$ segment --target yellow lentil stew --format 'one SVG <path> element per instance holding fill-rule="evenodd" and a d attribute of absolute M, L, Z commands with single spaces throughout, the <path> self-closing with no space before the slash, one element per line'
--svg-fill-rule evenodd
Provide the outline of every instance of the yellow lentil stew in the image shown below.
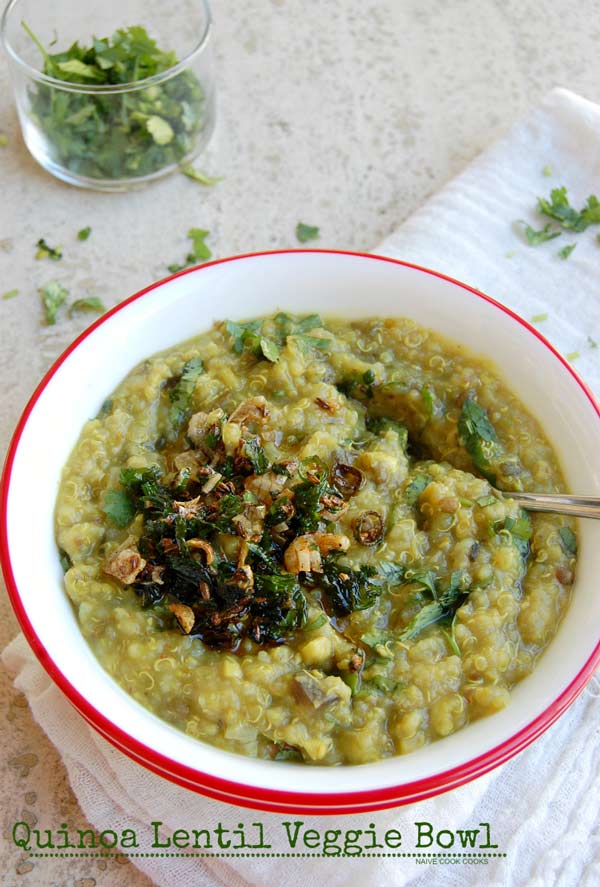
<path fill-rule="evenodd" d="M 56 534 L 65 572 L 65 585 L 84 635 L 104 669 L 139 702 L 192 737 L 253 757 L 323 764 L 356 764 L 410 752 L 508 704 L 511 687 L 530 672 L 557 630 L 574 578 L 576 538 L 572 521 L 552 514 L 529 515 L 491 489 L 561 491 L 564 479 L 544 433 L 487 361 L 407 319 L 367 319 L 350 323 L 340 319 L 280 314 L 244 323 L 223 322 L 194 339 L 149 358 L 132 371 L 84 428 L 65 468 L 56 505 Z"/>

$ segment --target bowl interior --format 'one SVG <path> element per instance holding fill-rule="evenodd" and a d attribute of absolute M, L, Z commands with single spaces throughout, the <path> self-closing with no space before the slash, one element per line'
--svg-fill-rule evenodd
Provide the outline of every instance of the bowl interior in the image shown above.
<path fill-rule="evenodd" d="M 281 310 L 356 318 L 370 316 L 407 316 L 493 360 L 500 374 L 539 420 L 558 453 L 570 491 L 600 496 L 600 420 L 592 402 L 573 374 L 535 332 L 490 301 L 463 287 L 426 271 L 376 257 L 320 252 L 291 252 L 245 257 L 205 266 L 159 284 L 100 319 L 60 363 L 38 397 L 21 432 L 10 475 L 6 528 L 12 571 L 24 611 L 48 658 L 86 700 L 125 733 L 179 764 L 251 786 L 321 795 L 339 792 L 357 792 L 407 784 L 460 767 L 508 741 L 546 711 L 557 713 L 556 702 L 588 662 L 597 646 L 600 621 L 600 598 L 595 587 L 600 564 L 600 521 L 580 522 L 580 552 L 574 597 L 556 637 L 534 672 L 514 689 L 510 706 L 499 714 L 469 725 L 452 736 L 411 754 L 368 765 L 344 768 L 306 767 L 250 760 L 200 743 L 158 719 L 124 693 L 100 667 L 81 635 L 61 582 L 62 573 L 54 544 L 53 509 L 63 466 L 84 425 L 120 381 L 142 359 L 207 329 L 215 320 L 248 318 Z M 36 503 L 35 531 L 31 533 L 31 501 Z"/>

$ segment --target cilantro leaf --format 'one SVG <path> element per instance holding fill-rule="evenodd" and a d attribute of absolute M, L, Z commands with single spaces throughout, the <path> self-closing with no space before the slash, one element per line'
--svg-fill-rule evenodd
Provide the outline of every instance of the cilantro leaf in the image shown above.
<path fill-rule="evenodd" d="M 600 224 L 600 202 L 595 195 L 589 195 L 586 205 L 579 213 L 571 206 L 567 194 L 567 188 L 563 187 L 551 190 L 550 200 L 543 198 L 538 198 L 538 211 L 559 221 L 562 227 L 577 232 L 583 232 L 590 224 Z"/>
<path fill-rule="evenodd" d="M 571 254 L 576 247 L 577 244 L 573 243 L 573 244 L 566 245 L 558 251 L 557 255 L 564 260 L 568 259 Z"/>
<path fill-rule="evenodd" d="M 69 308 L 69 316 L 71 316 L 78 311 L 88 311 L 100 313 L 104 313 L 106 309 L 104 305 L 100 299 L 96 297 L 86 297 L 74 301 Z"/>
<path fill-rule="evenodd" d="M 454 571 L 451 575 L 448 583 L 445 589 L 438 593 L 437 599 L 424 605 L 403 630 L 399 636 L 399 640 L 404 641 L 411 640 L 419 636 L 425 629 L 442 620 L 452 617 L 466 599 L 469 592 L 470 578 L 467 573 L 460 571 Z"/>
<path fill-rule="evenodd" d="M 104 498 L 102 509 L 112 523 L 121 528 L 127 527 L 136 515 L 136 507 L 131 497 L 127 491 L 123 489 L 113 489 L 106 492 Z"/>
<path fill-rule="evenodd" d="M 565 552 L 570 555 L 576 555 L 577 551 L 577 540 L 573 531 L 568 527 L 564 526 L 559 529 L 559 535 L 562 547 Z"/>
<path fill-rule="evenodd" d="M 265 358 L 271 362 L 275 363 L 279 360 L 280 354 L 280 347 L 272 340 L 264 337 L 260 337 L 260 345 L 261 351 Z"/>
<path fill-rule="evenodd" d="M 523 220 L 519 220 L 519 224 L 523 225 L 524 233 L 528 243 L 531 246 L 536 246 L 542 243 L 560 236 L 562 232 L 553 230 L 550 223 L 546 224 L 543 229 L 537 231 Z"/>
<path fill-rule="evenodd" d="M 212 186 L 223 179 L 220 177 L 213 177 L 209 176 L 200 170 L 189 164 L 181 167 L 181 171 L 185 176 L 202 185 L 207 186 Z"/>
<path fill-rule="evenodd" d="M 169 436 L 171 440 L 175 439 L 186 417 L 198 378 L 203 372 L 203 364 L 201 358 L 192 358 L 185 363 L 174 387 L 169 392 L 170 406 L 168 412 L 168 419 L 170 427 Z"/>
<path fill-rule="evenodd" d="M 62 250 L 60 246 L 53 248 L 49 246 L 43 238 L 40 238 L 37 243 L 37 251 L 35 255 L 36 259 L 48 258 L 54 261 L 59 261 L 62 257 Z"/>
<path fill-rule="evenodd" d="M 77 239 L 81 241 L 86 241 L 90 235 L 92 230 L 90 226 L 87 226 L 77 232 Z"/>
<path fill-rule="evenodd" d="M 68 295 L 68 290 L 56 281 L 51 281 L 40 289 L 40 293 L 45 311 L 45 318 L 47 326 L 56 324 L 56 317 L 58 309 L 65 301 Z"/>
<path fill-rule="evenodd" d="M 181 264 L 172 264 L 168 266 L 168 270 L 173 274 L 190 266 L 204 262 L 212 257 L 212 253 L 205 240 L 210 233 L 209 231 L 197 228 L 190 228 L 187 235 L 192 240 L 192 250 L 187 254 L 185 263 Z"/>
<path fill-rule="evenodd" d="M 304 243 L 319 237 L 320 230 L 319 227 L 308 225 L 299 221 L 296 227 L 296 236 L 299 242 Z"/>
<path fill-rule="evenodd" d="M 479 405 L 470 395 L 464 401 L 458 421 L 458 433 L 474 465 L 493 485 L 496 481 L 495 474 L 490 470 L 492 463 L 496 461 L 501 450 L 496 432 L 489 420 L 486 410 Z"/>

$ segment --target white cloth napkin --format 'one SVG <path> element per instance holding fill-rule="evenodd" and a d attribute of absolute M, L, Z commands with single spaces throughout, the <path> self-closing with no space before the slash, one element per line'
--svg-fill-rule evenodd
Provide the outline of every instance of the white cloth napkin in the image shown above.
<path fill-rule="evenodd" d="M 365 828 L 374 821 L 380 831 L 394 827 L 407 834 L 415 821 L 429 821 L 444 829 L 490 821 L 495 841 L 507 855 L 483 865 L 458 865 L 430 868 L 402 859 L 264 859 L 220 860 L 140 858 L 132 860 L 160 887 L 215 887 L 224 883 L 233 887 L 301 887 L 345 887 L 368 883 L 371 887 L 488 884 L 492 887 L 546 887 L 551 884 L 590 887 L 600 881 L 600 706 L 600 683 L 596 676 L 570 710 L 541 738 L 518 757 L 487 776 L 445 795 L 395 810 L 350 817 L 298 817 L 316 828 Z M 580 208 L 590 194 L 600 190 L 600 107 L 563 90 L 554 90 L 537 110 L 473 163 L 380 246 L 377 252 L 435 268 L 480 288 L 528 318 L 548 314 L 538 325 L 565 354 L 578 351 L 577 368 L 597 393 L 600 389 L 600 353 L 588 338 L 600 340 L 600 246 L 594 229 L 573 236 L 567 235 L 531 249 L 512 223 L 521 217 L 540 229 L 545 222 L 534 211 L 537 195 L 547 195 L 552 187 L 567 185 L 574 205 Z M 160 819 L 167 829 L 212 827 L 220 821 L 226 827 L 258 820 L 274 827 L 286 817 L 243 810 L 203 798 L 160 779 L 117 752 L 85 724 L 47 677 L 20 635 L 3 652 L 4 665 L 17 675 L 15 685 L 26 694 L 35 717 L 61 753 L 75 793 L 87 818 L 98 830 L 134 828 L 143 847 L 152 846 L 148 823 Z M 558 247 L 576 241 L 576 249 L 567 261 L 556 256 Z"/>

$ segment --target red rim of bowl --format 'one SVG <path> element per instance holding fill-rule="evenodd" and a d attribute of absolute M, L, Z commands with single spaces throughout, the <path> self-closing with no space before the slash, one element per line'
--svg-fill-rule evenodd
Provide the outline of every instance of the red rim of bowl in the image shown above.
<path fill-rule="evenodd" d="M 143 744 L 115 725 L 74 688 L 68 679 L 57 667 L 36 634 L 22 603 L 12 570 L 7 533 L 7 504 L 13 463 L 23 430 L 40 396 L 58 369 L 75 349 L 98 327 L 123 308 L 172 279 L 223 263 L 272 255 L 310 253 L 352 256 L 395 264 L 428 274 L 453 284 L 502 311 L 526 329 L 546 347 L 563 366 L 583 391 L 600 419 L 600 407 L 590 389 L 558 351 L 530 324 L 510 309 L 476 289 L 439 272 L 417 265 L 383 256 L 352 251 L 311 249 L 263 251 L 218 260 L 185 270 L 150 285 L 115 306 L 80 334 L 47 371 L 25 407 L 9 446 L 0 485 L 0 560 L 10 600 L 22 630 L 37 658 L 54 682 L 88 723 L 114 746 L 144 767 L 178 785 L 221 801 L 244 807 L 282 813 L 325 814 L 361 813 L 402 805 L 425 799 L 455 788 L 488 772 L 518 754 L 553 724 L 582 691 L 600 661 L 600 641 L 585 664 L 568 686 L 545 711 L 504 742 L 466 763 L 433 776 L 395 786 L 363 791 L 320 794 L 270 789 L 236 782 L 183 765 Z"/>

